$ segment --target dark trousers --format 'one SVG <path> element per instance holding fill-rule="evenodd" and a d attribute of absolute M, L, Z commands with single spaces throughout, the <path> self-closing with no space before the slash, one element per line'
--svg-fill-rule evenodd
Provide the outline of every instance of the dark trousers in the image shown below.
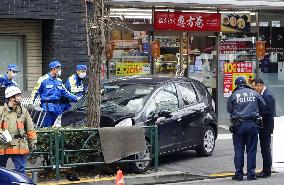
<path fill-rule="evenodd" d="M 235 169 L 236 169 L 235 175 L 238 176 L 242 176 L 244 175 L 243 171 L 244 163 L 244 153 L 246 148 L 247 156 L 247 176 L 250 177 L 255 176 L 256 160 L 257 145 L 258 139 L 258 128 L 255 122 L 256 121 L 251 121 L 247 120 L 240 123 L 236 133 L 233 136 L 233 142 L 235 155 L 234 158 Z"/>
<path fill-rule="evenodd" d="M 6 168 L 6 166 L 8 158 L 11 158 L 14 164 L 15 168 L 16 171 L 18 172 L 26 175 L 26 170 L 25 172 L 26 164 L 26 159 L 25 155 L 19 155 L 13 154 L 15 155 L 0 155 L 0 166 Z"/>
<path fill-rule="evenodd" d="M 43 126 L 41 127 L 52 127 L 59 114 L 52 112 L 46 112 L 46 113 L 45 117 L 43 121 Z"/>
<path fill-rule="evenodd" d="M 263 129 L 260 129 L 259 133 L 259 137 L 261 150 L 263 161 L 263 172 L 266 173 L 270 174 L 271 172 L 272 160 L 270 144 L 271 146 L 271 134 L 267 131 Z"/>

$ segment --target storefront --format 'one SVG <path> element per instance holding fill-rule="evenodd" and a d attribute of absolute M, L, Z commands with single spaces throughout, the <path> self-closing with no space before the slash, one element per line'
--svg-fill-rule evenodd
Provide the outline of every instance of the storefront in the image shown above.
<path fill-rule="evenodd" d="M 205 4 L 199 3 L 194 5 L 189 2 L 180 3 L 180 2 L 165 3 L 159 2 L 161 6 L 154 7 L 157 4 L 146 1 L 141 2 L 141 10 L 152 10 L 153 19 L 149 20 L 152 24 L 152 28 L 147 25 L 146 35 L 149 36 L 145 40 L 150 47 L 152 41 L 158 41 L 160 49 L 160 58 L 148 57 L 147 65 L 150 66 L 150 70 L 152 74 L 174 76 L 187 76 L 202 81 L 212 93 L 213 97 L 216 101 L 219 124 L 229 124 L 229 116 L 226 110 L 226 103 L 234 87 L 234 79 L 239 76 L 245 76 L 249 82 L 256 76 L 262 77 L 269 85 L 273 82 L 272 89 L 275 85 L 275 95 L 280 98 L 276 87 L 282 87 L 281 83 L 282 65 L 281 61 L 284 53 L 283 46 L 277 46 L 281 43 L 282 35 L 280 22 L 284 20 L 280 11 L 274 16 L 272 15 L 268 16 L 268 12 L 273 12 L 265 9 L 282 9 L 284 6 L 275 7 L 275 3 L 269 4 L 265 7 L 255 4 L 253 9 L 251 5 L 247 5 L 248 1 L 238 2 L 231 2 L 224 6 L 212 3 Z M 219 24 L 220 28 L 216 30 L 195 30 L 191 27 L 190 21 L 197 13 L 213 15 L 220 15 Z M 255 48 L 259 41 L 267 39 L 266 49 L 264 53 L 272 55 L 269 65 L 263 72 L 263 65 L 259 65 L 259 61 L 262 57 Z M 131 4 L 131 1 L 124 1 L 114 2 L 109 4 L 114 8 L 121 7 L 127 8 L 140 7 L 136 4 Z M 281 104 L 279 104 L 277 110 L 278 115 L 282 113 Z M 274 42 L 279 44 L 275 46 L 267 45 L 272 43 L 275 36 Z M 276 35 L 267 33 L 267 30 L 274 31 Z M 151 49 L 149 49 L 148 56 L 151 56 Z M 211 25 L 215 22 L 210 20 L 208 21 Z M 163 19 L 163 13 L 167 18 L 167 20 Z M 185 22 L 184 28 L 181 23 Z M 162 25 L 165 21 L 167 23 Z"/>

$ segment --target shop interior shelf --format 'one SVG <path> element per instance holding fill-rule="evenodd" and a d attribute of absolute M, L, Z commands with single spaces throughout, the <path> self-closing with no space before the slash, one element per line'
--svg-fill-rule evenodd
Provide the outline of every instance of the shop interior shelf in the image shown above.
<path fill-rule="evenodd" d="M 156 62 L 159 63 L 177 63 L 177 61 L 159 61 L 161 62 Z"/>
<path fill-rule="evenodd" d="M 116 57 L 112 58 L 114 59 L 146 59 L 149 57 L 147 56 L 118 56 Z"/>
<path fill-rule="evenodd" d="M 115 49 L 129 49 L 127 48 L 131 49 L 138 48 L 138 46 L 115 46 Z"/>

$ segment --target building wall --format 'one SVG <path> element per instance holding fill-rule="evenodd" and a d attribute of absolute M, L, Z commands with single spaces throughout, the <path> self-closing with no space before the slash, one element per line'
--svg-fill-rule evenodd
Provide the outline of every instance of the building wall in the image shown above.
<path fill-rule="evenodd" d="M 32 73 L 36 73 L 36 76 L 40 76 L 44 73 L 48 73 L 48 63 L 54 59 L 59 59 L 63 65 L 63 74 L 62 78 L 64 79 L 69 75 L 74 72 L 74 66 L 79 63 L 86 63 L 88 55 L 87 52 L 87 44 L 84 7 L 84 0 L 0 0 L 0 20 L 4 19 L 5 23 L 9 23 L 8 19 L 12 21 L 23 21 L 23 23 L 34 24 L 26 20 L 37 20 L 42 23 L 40 28 L 42 33 L 42 45 L 42 52 L 40 56 L 37 43 L 26 42 L 35 48 L 31 52 L 38 56 L 34 58 L 27 58 L 27 64 L 30 65 L 36 64 L 36 68 L 32 68 Z M 31 76 L 28 73 L 28 90 L 33 86 L 31 81 L 35 76 Z M 40 37 L 38 32 L 33 35 L 33 39 Z M 13 27 L 17 33 L 18 27 Z M 5 28 L 6 26 L 1 24 L 1 27 Z M 41 59 L 43 65 L 39 64 Z"/>
<path fill-rule="evenodd" d="M 32 89 L 35 84 L 37 79 L 42 73 L 42 24 L 40 20 L 28 20 L 6 19 L 1 19 L 0 22 L 0 34 L 3 35 L 11 35 L 24 36 L 25 40 L 24 44 L 24 48 L 26 52 L 24 58 L 24 66 L 26 67 L 26 71 L 24 71 L 26 74 L 26 85 L 27 89 Z"/>

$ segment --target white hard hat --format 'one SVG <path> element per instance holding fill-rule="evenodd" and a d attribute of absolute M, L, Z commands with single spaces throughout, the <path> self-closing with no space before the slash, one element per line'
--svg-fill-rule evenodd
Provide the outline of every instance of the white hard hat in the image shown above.
<path fill-rule="evenodd" d="M 19 88 L 14 86 L 9 86 L 11 87 L 6 88 L 5 93 L 5 98 L 7 99 L 13 96 L 18 94 L 22 94 L 20 89 Z"/>

